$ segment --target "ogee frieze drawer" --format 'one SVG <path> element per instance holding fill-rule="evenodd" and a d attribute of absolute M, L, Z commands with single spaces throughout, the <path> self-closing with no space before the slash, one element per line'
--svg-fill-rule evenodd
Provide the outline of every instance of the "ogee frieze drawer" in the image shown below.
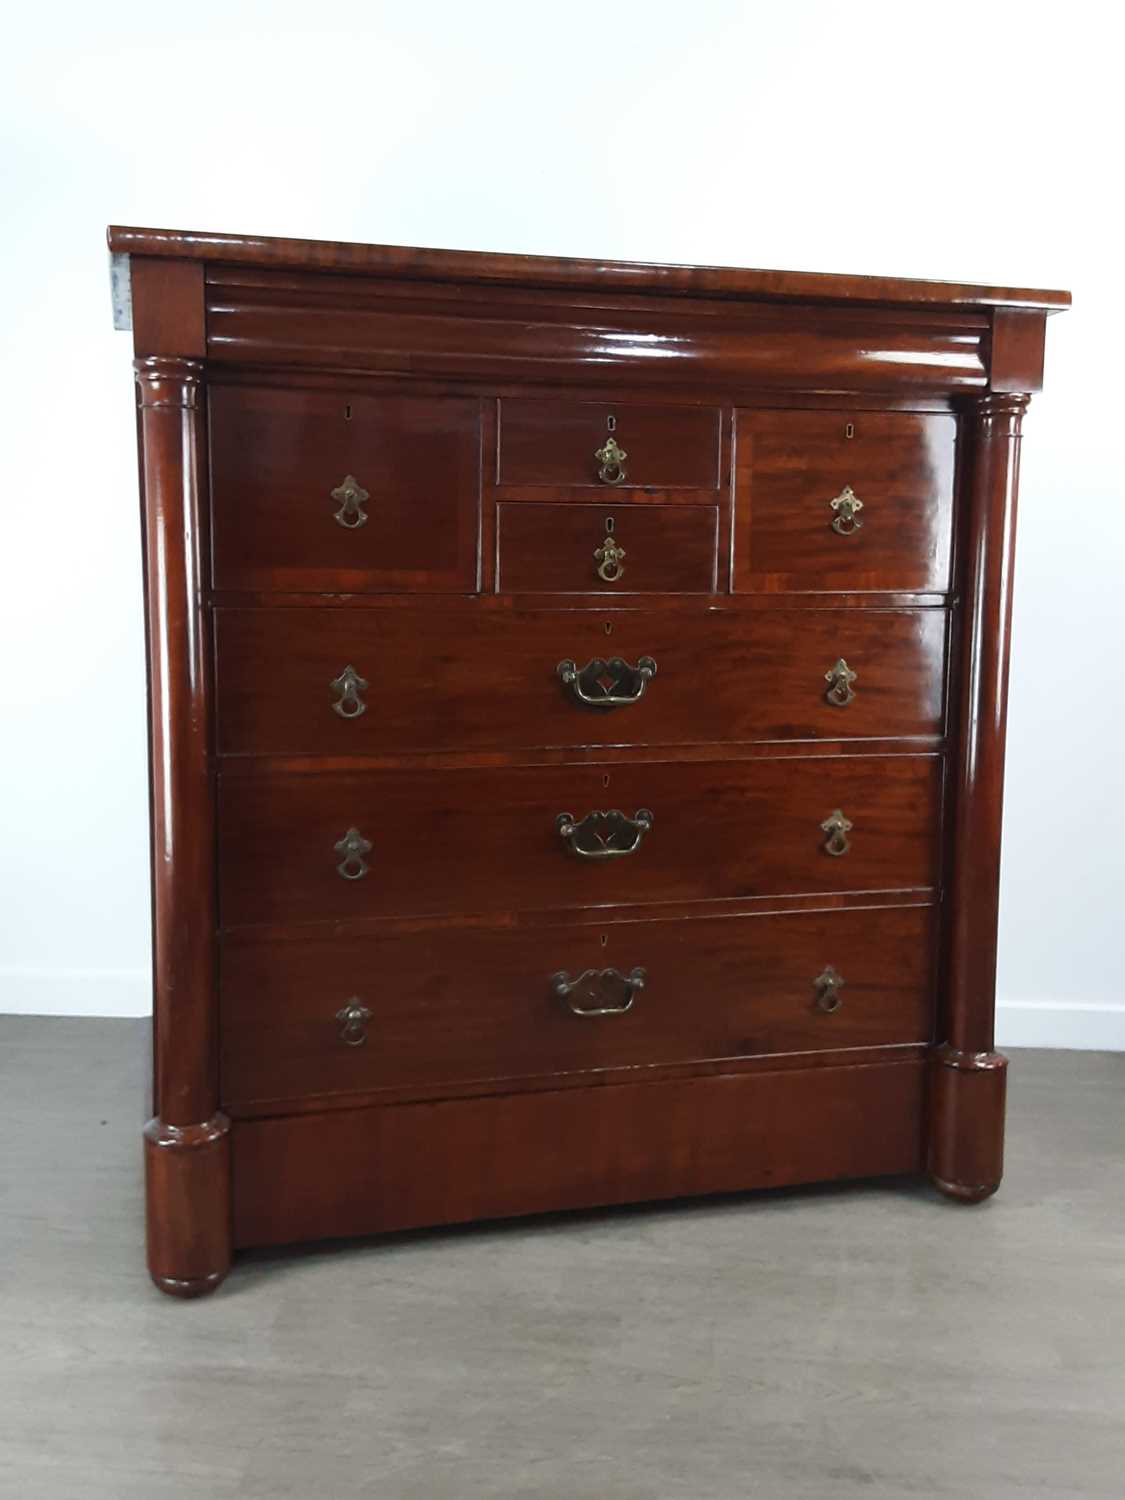
<path fill-rule="evenodd" d="M 392 1088 L 422 1092 L 436 1086 L 785 1053 L 923 1043 L 931 1038 L 937 907 L 927 906 L 603 923 L 551 922 L 527 926 L 277 938 L 246 932 L 224 941 L 221 966 L 221 1061 L 223 1101 L 227 1106 Z"/>
<path fill-rule="evenodd" d="M 837 590 L 946 591 L 950 584 L 956 425 L 953 415 L 885 412 L 739 410 L 736 414 L 736 509 L 734 584 L 735 591 Z"/>
<path fill-rule="evenodd" d="M 361 394 L 342 384 L 327 390 L 234 385 L 213 387 L 210 397 L 211 487 L 215 586 L 220 589 L 374 592 L 471 592 L 477 587 L 481 443 L 479 402 L 475 399 Z"/>
<path fill-rule="evenodd" d="M 557 909 L 635 903 L 688 902 L 763 895 L 931 888 L 937 883 L 941 760 L 939 756 L 825 756 L 731 762 L 582 764 L 559 767 L 254 775 L 248 768 L 226 770 L 219 788 L 220 918 L 226 928 L 251 923 L 345 922 L 374 917 Z"/>
<path fill-rule="evenodd" d="M 566 609 L 516 610 L 435 604 L 427 608 L 217 609 L 218 744 L 221 754 L 362 754 L 597 745 L 667 745 L 772 740 L 934 737 L 942 734 L 947 612 L 939 609 Z"/>
<path fill-rule="evenodd" d="M 500 402 L 498 482 L 505 486 L 591 486 L 601 488 L 718 489 L 720 470 L 720 410 L 714 407 L 522 399 L 505 399 Z"/>

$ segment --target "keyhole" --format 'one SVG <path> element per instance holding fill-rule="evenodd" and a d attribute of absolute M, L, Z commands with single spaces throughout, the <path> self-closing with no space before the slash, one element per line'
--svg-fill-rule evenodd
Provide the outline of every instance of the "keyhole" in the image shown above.
<path fill-rule="evenodd" d="M 607 415 L 607 431 L 611 433 L 615 432 L 617 423 L 615 415 L 609 414 L 611 415 Z"/>
<path fill-rule="evenodd" d="M 603 949 L 607 947 L 608 943 L 608 935 L 603 933 L 600 937 L 600 944 Z"/>
<path fill-rule="evenodd" d="M 609 773 L 604 773 L 602 780 L 603 789 L 608 790 L 611 778 Z"/>
<path fill-rule="evenodd" d="M 613 535 L 615 523 L 613 516 L 607 516 L 605 522 L 605 528 L 608 535 Z"/>
<path fill-rule="evenodd" d="M 353 409 L 351 403 L 347 403 L 344 408 L 344 417 L 345 421 L 352 421 Z"/>
<path fill-rule="evenodd" d="M 850 439 L 854 438 L 855 432 L 854 422 L 847 422 L 845 429 L 845 438 Z"/>
<path fill-rule="evenodd" d="M 613 623 L 607 620 L 604 624 L 604 631 L 607 636 L 610 636 L 613 632 Z"/>

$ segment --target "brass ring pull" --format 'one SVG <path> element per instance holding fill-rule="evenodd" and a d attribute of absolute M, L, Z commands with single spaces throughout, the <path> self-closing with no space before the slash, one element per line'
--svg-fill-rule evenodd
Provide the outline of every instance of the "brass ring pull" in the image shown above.
<path fill-rule="evenodd" d="M 593 860 L 610 859 L 634 854 L 639 848 L 644 837 L 653 827 L 654 815 L 650 810 L 641 808 L 631 819 L 618 810 L 589 812 L 579 823 L 568 813 L 560 813 L 556 820 L 556 829 L 572 853 L 581 858 Z"/>
<path fill-rule="evenodd" d="M 829 836 L 822 847 L 826 853 L 835 857 L 843 856 L 849 851 L 850 845 L 846 835 L 852 830 L 853 826 L 840 809 L 836 809 L 819 826 Z"/>
<path fill-rule="evenodd" d="M 830 524 L 833 530 L 841 535 L 850 535 L 862 528 L 863 524 L 857 514 L 864 509 L 863 501 L 855 494 L 850 485 L 846 485 L 840 494 L 830 501 L 830 507 L 834 513 Z"/>
<path fill-rule="evenodd" d="M 371 1018 L 371 1011 L 354 995 L 335 1015 L 335 1019 L 339 1026 L 339 1040 L 348 1046 L 355 1047 L 364 1045 L 367 1040 L 367 1024 Z"/>
<path fill-rule="evenodd" d="M 822 1012 L 830 1014 L 841 1008 L 843 1002 L 839 992 L 845 982 L 843 978 L 830 964 L 813 982 L 816 993 L 816 1005 Z"/>
<path fill-rule="evenodd" d="M 332 705 L 333 711 L 341 717 L 347 719 L 357 718 L 366 712 L 366 705 L 359 693 L 368 690 L 369 683 L 361 677 L 353 666 L 349 664 L 330 684 L 330 689 L 341 696 Z"/>
<path fill-rule="evenodd" d="M 834 706 L 846 707 L 857 695 L 852 689 L 852 685 L 857 679 L 857 673 L 850 669 L 845 659 L 840 658 L 825 675 L 825 680 L 830 684 L 824 698 Z"/>
<path fill-rule="evenodd" d="M 368 871 L 369 867 L 364 857 L 372 851 L 373 845 L 354 827 L 350 827 L 343 838 L 334 845 L 335 853 L 341 856 L 341 861 L 336 868 L 341 877 L 350 880 L 360 880 Z"/>
<path fill-rule="evenodd" d="M 369 518 L 367 513 L 362 507 L 369 498 L 369 493 L 359 485 L 354 476 L 348 473 L 341 485 L 330 492 L 331 498 L 339 503 L 340 508 L 335 512 L 334 517 L 338 524 L 347 529 L 357 529 L 365 524 Z"/>
<path fill-rule="evenodd" d="M 558 663 L 557 675 L 579 703 L 599 709 L 610 709 L 635 703 L 643 697 L 648 684 L 657 671 L 657 665 L 652 657 L 641 656 L 635 669 L 619 656 L 609 659 L 594 658 L 579 671 L 575 661 L 569 659 Z"/>
<path fill-rule="evenodd" d="M 598 477 L 603 483 L 614 485 L 622 484 L 626 478 L 624 462 L 628 455 L 617 443 L 611 435 L 603 446 L 596 450 L 594 455 L 599 464 Z"/>
<path fill-rule="evenodd" d="M 615 526 L 614 518 L 610 516 L 605 519 L 606 534 L 603 541 L 593 554 L 597 566 L 596 571 L 597 575 L 602 581 L 610 583 L 617 582 L 623 577 L 625 571 L 621 561 L 626 555 L 625 549 L 618 543 L 614 534 Z"/>
<path fill-rule="evenodd" d="M 599 1017 L 625 1014 L 632 1008 L 637 994 L 645 986 L 647 975 L 643 968 L 636 967 L 626 976 L 614 967 L 600 970 L 588 969 L 571 981 L 566 971 L 561 971 L 551 976 L 551 985 L 556 996 L 564 1000 L 573 1014 L 585 1017 Z M 624 991 L 623 1003 L 612 1004 L 596 1003 L 605 999 L 603 992 L 606 988 Z M 584 998 L 595 1003 L 586 1005 L 579 1003 Z"/>

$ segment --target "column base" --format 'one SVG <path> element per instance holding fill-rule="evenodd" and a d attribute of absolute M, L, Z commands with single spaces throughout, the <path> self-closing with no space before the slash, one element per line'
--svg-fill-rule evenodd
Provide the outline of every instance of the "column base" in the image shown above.
<path fill-rule="evenodd" d="M 232 1232 L 229 1118 L 218 1113 L 208 1121 L 179 1127 L 153 1118 L 144 1129 L 146 1173 L 146 1210 L 148 1266 L 153 1283 L 165 1294 L 187 1299 L 207 1294 L 219 1287 L 230 1267 L 232 1255 Z"/>
<path fill-rule="evenodd" d="M 945 1044 L 931 1053 L 930 1068 L 928 1174 L 938 1190 L 956 1202 L 977 1203 L 994 1194 L 1003 1176 L 1003 1156 L 1007 1058 L 996 1052 L 967 1053 Z"/>

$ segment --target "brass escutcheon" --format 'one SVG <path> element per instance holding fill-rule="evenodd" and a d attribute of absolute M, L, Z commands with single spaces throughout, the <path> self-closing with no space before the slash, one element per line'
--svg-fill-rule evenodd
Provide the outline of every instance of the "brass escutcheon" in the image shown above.
<path fill-rule="evenodd" d="M 595 459 L 599 462 L 598 477 L 603 483 L 614 485 L 621 484 L 626 478 L 624 462 L 628 455 L 617 443 L 612 436 L 607 438 L 606 443 L 595 451 Z"/>
<path fill-rule="evenodd" d="M 610 516 L 605 519 L 606 534 L 603 542 L 594 552 L 597 576 L 603 581 L 611 583 L 620 580 L 625 571 L 622 563 L 627 551 L 617 543 L 614 533 L 615 527 L 614 517 Z"/>
<path fill-rule="evenodd" d="M 599 1017 L 625 1014 L 632 1008 L 637 994 L 645 986 L 647 975 L 643 968 L 637 966 L 627 975 L 612 967 L 599 970 L 589 968 L 572 980 L 566 971 L 560 971 L 551 976 L 551 985 L 556 996 L 564 1000 L 573 1014 L 584 1017 Z M 602 992 L 607 989 L 624 992 L 622 1002 L 614 1004 L 597 1003 L 606 998 Z M 585 1005 L 579 1002 L 584 998 L 595 1003 Z"/>
<path fill-rule="evenodd" d="M 595 658 L 579 669 L 575 661 L 568 659 L 559 663 L 556 672 L 578 702 L 594 708 L 607 709 L 633 704 L 640 700 L 657 669 L 655 659 L 643 655 L 634 669 L 621 657 L 607 659 Z"/>
<path fill-rule="evenodd" d="M 560 813 L 556 820 L 556 829 L 572 853 L 581 858 L 592 860 L 601 860 L 632 855 L 638 850 L 644 837 L 653 827 L 654 815 L 650 810 L 642 808 L 631 819 L 619 810 L 593 811 L 577 822 L 570 813 Z"/>
<path fill-rule="evenodd" d="M 371 1018 L 371 1011 L 354 995 L 335 1015 L 335 1019 L 339 1025 L 339 1038 L 345 1045 L 356 1047 L 366 1044 L 367 1039 L 367 1024 Z"/>
<path fill-rule="evenodd" d="M 829 836 L 823 846 L 825 852 L 834 857 L 843 856 L 849 851 L 850 845 L 846 835 L 852 830 L 853 826 L 840 809 L 836 809 L 820 825 L 822 831 Z"/>
<path fill-rule="evenodd" d="M 344 878 L 350 880 L 358 880 L 368 872 L 369 867 L 364 857 L 372 851 L 373 845 L 354 827 L 350 827 L 343 838 L 334 845 L 335 853 L 341 856 L 341 860 L 337 867 L 337 872 Z"/>
<path fill-rule="evenodd" d="M 369 683 L 361 677 L 353 666 L 349 664 L 330 684 L 330 689 L 341 696 L 332 704 L 333 711 L 341 717 L 347 719 L 357 718 L 366 712 L 366 705 L 359 693 L 368 690 Z"/>
<path fill-rule="evenodd" d="M 348 474 L 340 485 L 330 492 L 331 498 L 339 503 L 340 508 L 336 511 L 334 517 L 338 524 L 347 529 L 356 529 L 367 523 L 368 515 L 362 508 L 369 498 L 369 493 L 360 486 L 353 475 Z"/>
<path fill-rule="evenodd" d="M 852 685 L 857 679 L 857 673 L 850 669 L 845 659 L 841 657 L 825 675 L 825 679 L 830 685 L 824 697 L 831 705 L 845 707 L 858 695 L 852 690 Z"/>
<path fill-rule="evenodd" d="M 823 1012 L 832 1013 L 838 1010 L 843 1003 L 839 991 L 845 982 L 843 977 L 829 964 L 813 982 L 816 993 L 816 1005 Z"/>
<path fill-rule="evenodd" d="M 846 485 L 840 494 L 830 501 L 830 507 L 834 513 L 830 524 L 833 530 L 841 535 L 850 535 L 862 528 L 863 523 L 857 514 L 864 509 L 863 501 L 855 494 L 850 485 Z"/>

